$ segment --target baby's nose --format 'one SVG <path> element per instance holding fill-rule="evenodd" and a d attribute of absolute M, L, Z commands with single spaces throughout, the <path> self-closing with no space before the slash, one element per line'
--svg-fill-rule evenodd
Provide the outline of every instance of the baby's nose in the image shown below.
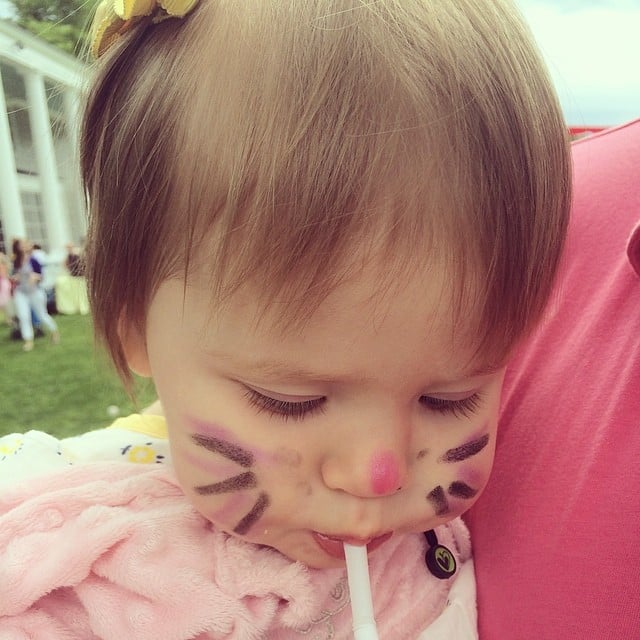
<path fill-rule="evenodd" d="M 369 465 L 369 478 L 371 490 L 373 494 L 381 496 L 388 495 L 397 492 L 401 487 L 401 474 L 400 465 L 395 454 L 391 451 L 385 450 L 373 453 Z"/>
<path fill-rule="evenodd" d="M 363 452 L 351 452 L 352 455 L 345 454 L 333 456 L 325 459 L 322 469 L 323 480 L 327 487 L 360 497 L 380 497 L 390 495 L 400 490 L 406 481 L 407 469 L 403 457 L 393 450 L 381 448 Z"/>

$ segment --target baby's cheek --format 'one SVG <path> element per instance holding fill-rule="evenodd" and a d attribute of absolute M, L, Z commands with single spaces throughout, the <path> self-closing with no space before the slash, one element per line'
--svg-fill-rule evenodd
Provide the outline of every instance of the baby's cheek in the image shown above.
<path fill-rule="evenodd" d="M 434 491 L 430 496 L 430 500 L 436 509 L 437 514 L 439 510 L 441 515 L 447 515 L 451 518 L 460 515 L 470 508 L 480 495 L 488 479 L 489 469 L 483 465 L 467 463 L 458 465 L 454 473 L 449 479 L 447 483 L 440 487 L 444 490 L 437 496 Z"/>
<path fill-rule="evenodd" d="M 479 494 L 484 487 L 488 479 L 490 471 L 490 466 L 481 464 L 468 464 L 466 465 L 462 465 L 457 469 L 456 478 L 459 481 L 464 483 L 475 490 Z"/>
<path fill-rule="evenodd" d="M 218 497 L 216 501 L 200 499 L 196 497 L 192 497 L 192 502 L 198 511 L 206 518 L 213 523 L 219 528 L 231 533 L 240 520 L 252 507 L 255 501 L 254 497 L 248 494 L 238 493 L 230 496 Z"/>
<path fill-rule="evenodd" d="M 243 468 L 232 462 L 212 456 L 200 451 L 194 452 L 187 450 L 177 450 L 174 456 L 174 465 L 183 489 L 187 491 L 196 486 L 203 485 L 233 477 L 243 472 Z"/>

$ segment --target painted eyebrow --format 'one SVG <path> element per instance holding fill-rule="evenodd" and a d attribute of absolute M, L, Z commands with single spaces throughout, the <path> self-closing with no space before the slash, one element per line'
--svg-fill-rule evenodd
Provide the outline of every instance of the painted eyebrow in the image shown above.
<path fill-rule="evenodd" d="M 489 434 L 486 434 L 477 439 L 454 448 L 448 450 L 440 457 L 440 461 L 447 463 L 459 462 L 476 455 L 486 447 L 489 441 Z"/>
<path fill-rule="evenodd" d="M 243 467 L 249 467 L 253 465 L 254 461 L 253 454 L 239 446 L 224 440 L 210 436 L 206 436 L 201 434 L 192 434 L 191 437 L 194 443 L 212 452 L 217 453 L 230 460 L 237 463 Z"/>

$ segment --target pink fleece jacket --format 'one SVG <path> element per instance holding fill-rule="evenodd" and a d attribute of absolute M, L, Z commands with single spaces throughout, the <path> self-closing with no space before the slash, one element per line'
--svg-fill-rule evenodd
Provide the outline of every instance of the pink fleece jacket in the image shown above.
<path fill-rule="evenodd" d="M 489 485 L 466 517 L 473 538 L 478 591 L 480 640 L 628 640 L 640 638 L 640 343 L 640 155 L 640 120 L 580 141 L 573 146 L 575 184 L 572 218 L 563 270 L 548 317 L 512 365 L 506 381 L 495 463 Z"/>
<path fill-rule="evenodd" d="M 345 570 L 311 570 L 273 550 L 249 544 L 218 531 L 188 504 L 168 465 L 94 462 L 65 468 L 23 481 L 15 488 L 5 486 L 0 495 L 0 634 L 1 640 L 131 640 L 351 638 L 351 616 Z M 433 578 L 424 565 L 425 541 L 422 535 L 394 536 L 371 557 L 370 568 L 373 597 L 381 638 L 414 639 L 446 608 L 452 582 Z M 459 519 L 437 530 L 439 541 L 454 551 L 461 568 L 471 567 L 469 541 L 466 529 Z"/>

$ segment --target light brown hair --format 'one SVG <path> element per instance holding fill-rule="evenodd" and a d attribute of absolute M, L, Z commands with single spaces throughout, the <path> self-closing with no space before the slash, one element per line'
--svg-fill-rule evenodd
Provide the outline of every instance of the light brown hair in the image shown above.
<path fill-rule="evenodd" d="M 570 166 L 567 136 L 557 99 L 528 30 L 510 2 L 499 0 L 378 0 L 203 0 L 188 18 L 138 25 L 100 61 L 86 107 L 82 138 L 82 169 L 91 211 L 87 256 L 90 297 L 98 336 L 104 340 L 123 379 L 130 379 L 117 328 L 123 316 L 143 331 L 147 308 L 159 284 L 166 278 L 187 274 L 193 265 L 206 265 L 212 274 L 212 299 L 219 300 L 249 279 L 255 281 L 264 303 L 286 290 L 291 320 L 305 316 L 345 274 L 353 248 L 373 242 L 388 253 L 390 281 L 409 265 L 447 262 L 461 318 L 474 309 L 479 349 L 505 354 L 539 319 L 551 289 L 564 238 L 570 198 Z"/>

